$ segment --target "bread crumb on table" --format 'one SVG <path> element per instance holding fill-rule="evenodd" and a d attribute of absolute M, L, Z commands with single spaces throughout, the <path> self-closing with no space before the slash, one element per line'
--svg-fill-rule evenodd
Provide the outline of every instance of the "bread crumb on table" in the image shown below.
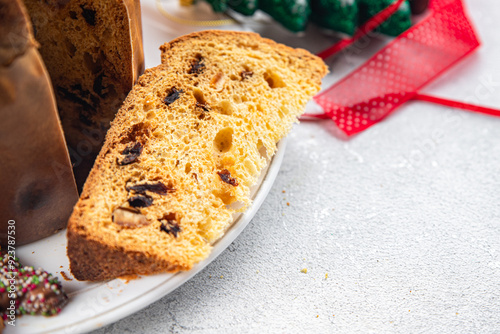
<path fill-rule="evenodd" d="M 132 280 L 140 279 L 141 277 L 139 275 L 135 274 L 132 274 L 128 275 L 123 275 L 119 277 L 118 278 L 124 281 L 124 284 L 127 284 Z"/>
<path fill-rule="evenodd" d="M 71 281 L 74 279 L 72 279 L 63 271 L 60 272 L 60 273 L 64 280 L 67 281 Z"/>

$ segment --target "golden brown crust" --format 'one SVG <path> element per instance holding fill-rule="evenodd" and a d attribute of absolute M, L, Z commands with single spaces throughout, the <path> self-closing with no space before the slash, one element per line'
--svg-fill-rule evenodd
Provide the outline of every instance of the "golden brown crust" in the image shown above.
<path fill-rule="evenodd" d="M 0 151 L 2 159 L 0 189 L 0 239 L 2 245 L 7 246 L 10 227 L 9 220 L 15 220 L 15 234 L 9 234 L 15 238 L 15 245 L 18 246 L 44 238 L 64 228 L 73 206 L 78 197 L 65 142 L 63 136 L 48 75 L 34 44 L 29 41 L 24 51 L 11 61 L 9 65 L 0 67 Z M 0 2 L 18 10 L 18 14 L 24 18 L 19 21 L 28 25 L 22 5 L 18 0 L 1 0 Z M 10 31 L 3 29 L 0 34 L 0 40 L 5 40 L 5 34 L 22 34 L 32 29 L 13 24 Z M 26 40 L 33 40 L 29 35 Z M 19 45 L 13 45 L 17 50 Z"/>
<path fill-rule="evenodd" d="M 189 270 L 191 267 L 184 267 L 170 263 L 151 257 L 139 252 L 127 251 L 123 249 L 110 247 L 110 246 L 87 238 L 73 229 L 69 229 L 68 232 L 68 246 L 67 250 L 70 261 L 70 269 L 74 277 L 79 280 L 100 281 L 128 275 L 140 274 L 152 274 L 166 272 L 176 272 L 180 270 Z"/>
<path fill-rule="evenodd" d="M 310 71 L 312 68 L 315 73 L 314 77 L 317 81 L 317 85 L 321 85 L 321 79 L 328 73 L 328 69 L 322 60 L 305 49 L 297 48 L 293 48 L 266 38 L 262 38 L 258 33 L 237 31 L 210 30 L 206 30 L 184 35 L 164 44 L 160 48 L 162 54 L 161 59 L 163 64 L 167 64 L 169 61 L 169 52 L 177 45 L 184 43 L 190 44 L 194 39 L 211 39 L 220 41 L 221 36 L 227 43 L 237 44 L 256 44 L 256 42 L 266 44 L 271 48 L 285 56 L 293 55 L 295 57 L 304 58 L 308 64 Z"/>
<path fill-rule="evenodd" d="M 99 281 L 130 275 L 148 275 L 167 272 L 174 272 L 191 269 L 192 266 L 186 263 L 179 263 L 178 259 L 165 257 L 160 258 L 151 254 L 147 254 L 137 251 L 131 251 L 95 240 L 85 229 L 84 225 L 78 223 L 77 221 L 83 214 L 81 208 L 76 206 L 71 217 L 68 225 L 67 234 L 68 243 L 67 250 L 68 257 L 70 261 L 70 269 L 74 277 L 78 280 Z M 98 186 L 93 182 L 87 182 L 80 198 L 86 198 L 91 191 L 93 186 Z M 99 166 L 92 169 L 89 179 L 95 179 Z M 100 160 L 98 157 L 96 165 Z"/>
<path fill-rule="evenodd" d="M 128 13 L 129 21 L 133 23 L 130 24 L 130 34 L 132 62 L 132 70 L 128 85 L 133 86 L 141 74 L 144 73 L 145 67 L 143 44 L 142 21 L 141 8 L 140 1 L 136 0 L 122 0 L 122 3 Z"/>

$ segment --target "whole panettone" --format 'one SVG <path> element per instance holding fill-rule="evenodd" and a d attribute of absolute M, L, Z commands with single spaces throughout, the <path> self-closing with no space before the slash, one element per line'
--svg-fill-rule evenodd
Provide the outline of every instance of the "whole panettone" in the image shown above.
<path fill-rule="evenodd" d="M 0 117 L 0 157 L 2 161 L 2 175 L 0 201 L 0 233 L 2 245 L 8 245 L 9 239 L 17 245 L 33 242 L 64 228 L 72 208 L 78 197 L 75 185 L 75 173 L 78 186 L 82 186 L 101 146 L 110 122 L 144 68 L 140 6 L 139 0 L 38 0 L 12 1 L 2 0 L 0 10 Z"/>

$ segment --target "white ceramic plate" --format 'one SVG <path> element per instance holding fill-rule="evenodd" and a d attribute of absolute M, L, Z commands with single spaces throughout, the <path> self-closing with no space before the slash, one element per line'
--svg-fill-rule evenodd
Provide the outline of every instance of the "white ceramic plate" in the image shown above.
<path fill-rule="evenodd" d="M 143 276 L 138 279 L 127 282 L 121 279 L 117 279 L 105 282 L 95 283 L 80 282 L 75 280 L 67 281 L 63 278 L 62 272 L 70 278 L 69 264 L 66 254 L 66 239 L 64 231 L 56 235 L 28 245 L 20 247 L 16 250 L 16 254 L 25 265 L 39 266 L 59 277 L 71 301 L 57 317 L 46 318 L 41 316 L 26 316 L 16 319 L 16 327 L 6 326 L 5 334 L 16 333 L 80 333 L 96 329 L 121 319 L 145 307 L 166 295 L 184 283 L 205 267 L 233 242 L 250 221 L 264 201 L 278 173 L 285 150 L 286 143 L 283 139 L 278 145 L 277 152 L 263 171 L 259 180 L 252 192 L 253 204 L 246 212 L 236 217 L 235 221 L 222 238 L 217 241 L 214 245 L 213 251 L 207 259 L 195 265 L 192 270 L 173 274 L 162 274 L 150 276 Z"/>

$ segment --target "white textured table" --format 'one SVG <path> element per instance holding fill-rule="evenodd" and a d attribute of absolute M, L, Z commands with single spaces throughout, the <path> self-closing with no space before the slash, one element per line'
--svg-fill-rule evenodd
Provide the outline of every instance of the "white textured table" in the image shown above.
<path fill-rule="evenodd" d="M 286 155 L 279 175 L 267 199 L 254 219 L 234 243 L 214 262 L 188 282 L 166 297 L 131 316 L 94 333 L 163 333 L 314 332 L 481 333 L 500 333 L 500 119 L 413 101 L 385 121 L 348 141 L 338 139 L 330 122 L 304 122 L 295 127 L 289 138 Z M 468 0 L 469 11 L 484 44 L 477 53 L 427 88 L 425 92 L 500 108 L 500 4 L 496 0 Z M 143 0 L 144 35 L 147 45 L 158 45 L 193 29 L 169 22 L 158 14 L 152 0 Z M 381 42 L 374 41 L 361 55 L 337 58 L 329 64 L 334 74 L 328 78 L 327 85 L 343 76 L 378 49 Z M 296 46 L 303 45 L 316 52 L 329 44 L 325 37 L 300 39 L 283 33 L 279 29 L 269 36 Z M 159 50 L 147 48 L 148 67 L 159 63 Z"/>

